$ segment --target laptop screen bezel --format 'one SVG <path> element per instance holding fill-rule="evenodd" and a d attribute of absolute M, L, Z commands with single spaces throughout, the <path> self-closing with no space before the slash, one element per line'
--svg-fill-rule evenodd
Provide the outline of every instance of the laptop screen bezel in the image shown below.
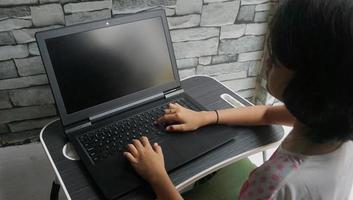
<path fill-rule="evenodd" d="M 152 11 L 120 17 L 113 18 L 71 26 L 36 33 L 35 37 L 39 48 L 42 59 L 56 103 L 61 119 L 63 125 L 66 126 L 88 119 L 88 118 L 121 106 L 143 99 L 147 97 L 153 96 L 180 86 L 180 80 L 178 72 L 173 48 L 167 20 L 164 9 Z M 174 80 L 161 85 L 152 87 L 115 99 L 78 111 L 71 113 L 67 113 L 65 105 L 53 67 L 46 44 L 46 40 L 49 39 L 92 30 L 129 23 L 158 17 L 162 18 L 161 19 L 167 46 L 174 76 Z"/>

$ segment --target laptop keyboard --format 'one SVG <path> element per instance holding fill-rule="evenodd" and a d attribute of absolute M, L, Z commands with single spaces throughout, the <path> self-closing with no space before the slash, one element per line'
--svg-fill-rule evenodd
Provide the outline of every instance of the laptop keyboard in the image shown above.
<path fill-rule="evenodd" d="M 79 140 L 88 153 L 91 159 L 96 163 L 105 159 L 111 156 L 116 153 L 124 151 L 127 145 L 134 139 L 140 138 L 142 136 L 147 136 L 152 143 L 157 142 L 161 142 L 163 139 L 165 124 L 154 124 L 154 121 L 164 114 L 164 110 L 168 107 L 169 102 L 150 109 L 144 112 L 136 114 L 126 119 L 120 120 L 98 129 L 91 131 L 79 136 Z M 195 109 L 190 103 L 187 103 L 184 98 L 180 98 L 172 101 L 177 103 L 185 107 Z"/>

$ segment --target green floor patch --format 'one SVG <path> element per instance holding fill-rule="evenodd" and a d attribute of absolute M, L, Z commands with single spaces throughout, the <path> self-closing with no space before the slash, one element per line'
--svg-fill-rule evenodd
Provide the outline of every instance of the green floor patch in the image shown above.
<path fill-rule="evenodd" d="M 238 198 L 238 194 L 240 190 L 242 185 L 248 177 L 251 171 L 257 167 L 252 163 L 251 163 L 249 159 L 244 159 L 225 167 L 221 169 L 211 177 L 206 178 L 199 181 L 195 183 L 195 187 L 191 190 L 183 194 L 184 200 L 235 200 Z"/>

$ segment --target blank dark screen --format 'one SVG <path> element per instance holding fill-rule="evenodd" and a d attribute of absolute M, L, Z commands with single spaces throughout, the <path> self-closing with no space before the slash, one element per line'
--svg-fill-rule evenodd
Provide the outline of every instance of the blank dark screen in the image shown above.
<path fill-rule="evenodd" d="M 100 104 L 141 90 L 165 84 L 174 81 L 174 77 L 164 32 L 161 22 L 161 18 L 155 18 L 88 31 L 54 38 L 46 40 L 46 44 L 65 106 L 68 114 Z"/>

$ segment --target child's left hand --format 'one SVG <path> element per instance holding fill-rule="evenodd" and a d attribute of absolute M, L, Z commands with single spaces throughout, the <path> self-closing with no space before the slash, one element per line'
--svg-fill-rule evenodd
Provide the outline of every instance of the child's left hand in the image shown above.
<path fill-rule="evenodd" d="M 164 160 L 162 151 L 161 147 L 155 142 L 152 147 L 147 137 L 143 136 L 139 140 L 135 139 L 133 140 L 132 144 L 129 144 L 125 153 L 124 151 L 124 155 L 129 161 L 137 173 L 143 177 L 146 181 L 152 184 L 162 178 L 165 178 L 165 176 L 168 176 L 164 165 Z"/>

